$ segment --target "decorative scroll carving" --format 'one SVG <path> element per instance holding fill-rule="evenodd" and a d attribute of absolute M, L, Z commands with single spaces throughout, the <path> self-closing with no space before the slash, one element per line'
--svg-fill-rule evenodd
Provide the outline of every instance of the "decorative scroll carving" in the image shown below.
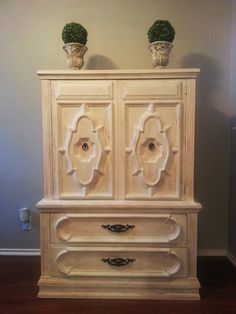
<path fill-rule="evenodd" d="M 167 135 L 167 131 L 171 126 L 167 125 L 163 126 L 161 119 L 155 111 L 154 113 L 154 108 L 153 104 L 150 104 L 146 113 L 142 116 L 141 122 L 139 126 L 136 130 L 132 141 L 131 146 L 126 148 L 126 153 L 130 154 L 133 166 L 133 175 L 138 176 L 140 181 L 144 186 L 148 188 L 151 195 L 153 194 L 153 191 L 159 183 L 163 173 L 167 173 L 167 164 L 169 160 L 171 153 L 177 153 L 178 149 L 174 148 L 171 149 Z"/>
<path fill-rule="evenodd" d="M 68 217 L 64 217 L 57 222 L 56 226 L 56 230 L 58 238 L 65 242 L 69 241 L 72 237 L 73 233 L 73 230 L 71 230 L 71 226 L 72 220 Z"/>
<path fill-rule="evenodd" d="M 75 263 L 73 256 L 72 256 L 70 251 L 66 250 L 62 250 L 64 251 L 60 252 L 56 258 L 56 264 L 59 271 L 60 272 L 65 275 L 68 276 L 72 275 L 72 271 L 74 267 L 74 261 Z"/>
<path fill-rule="evenodd" d="M 173 266 L 168 268 L 164 268 L 162 272 L 160 272 L 161 275 L 159 276 L 164 277 L 170 277 L 178 273 L 180 270 L 182 264 L 182 260 L 181 259 L 174 250 L 170 249 L 166 254 L 167 259 L 170 258 L 172 258 L 174 261 Z"/>
<path fill-rule="evenodd" d="M 104 125 L 97 125 L 96 120 L 92 113 L 88 112 L 85 104 L 82 104 L 81 109 L 73 118 L 71 123 L 67 128 L 66 138 L 64 146 L 59 149 L 60 153 L 64 154 L 67 164 L 67 174 L 71 176 L 78 185 L 82 187 L 83 194 L 86 195 L 88 187 L 93 185 L 98 181 L 99 176 L 103 174 L 103 166 L 106 158 L 106 154 L 112 151 L 110 147 L 106 146 L 103 133 L 104 129 Z"/>
<path fill-rule="evenodd" d="M 174 226 L 173 231 L 172 233 L 165 235 L 163 235 L 163 238 L 160 238 L 160 242 L 169 243 L 170 243 L 176 240 L 180 237 L 182 229 L 181 225 L 179 225 L 169 214 L 169 217 L 165 220 L 165 224 L 172 224 Z"/>

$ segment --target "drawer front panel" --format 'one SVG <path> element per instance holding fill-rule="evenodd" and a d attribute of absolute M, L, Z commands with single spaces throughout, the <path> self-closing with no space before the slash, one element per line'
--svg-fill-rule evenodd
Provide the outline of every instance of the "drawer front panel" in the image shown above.
<path fill-rule="evenodd" d="M 187 240 L 187 216 L 183 214 L 175 215 L 176 214 L 148 215 L 110 215 L 74 214 L 50 214 L 51 228 L 51 243 L 62 242 L 72 243 L 91 242 L 102 242 L 147 243 L 161 243 L 168 244 L 172 243 L 179 244 L 186 244 Z"/>
<path fill-rule="evenodd" d="M 148 277 L 161 277 L 165 278 L 174 277 L 187 277 L 187 248 L 163 249 L 158 249 L 154 248 L 144 249 L 131 248 L 127 249 L 93 248 L 70 248 L 64 249 L 53 247 L 51 250 L 51 259 L 52 263 L 51 268 L 51 276 L 58 276 L 62 275 L 67 277 L 86 276 L 125 276 Z"/>
<path fill-rule="evenodd" d="M 90 99 L 112 99 L 113 97 L 113 82 L 111 81 L 105 81 L 99 80 L 101 81 L 62 81 L 54 83 L 54 92 L 55 98 L 59 100 L 62 99 L 75 99 L 73 98 L 85 99 L 89 98 Z"/>
<path fill-rule="evenodd" d="M 122 97 L 124 100 L 135 99 L 154 99 L 152 98 L 159 99 L 181 99 L 182 95 L 182 80 L 162 80 L 158 81 L 154 80 L 140 80 L 130 81 L 122 81 Z"/>

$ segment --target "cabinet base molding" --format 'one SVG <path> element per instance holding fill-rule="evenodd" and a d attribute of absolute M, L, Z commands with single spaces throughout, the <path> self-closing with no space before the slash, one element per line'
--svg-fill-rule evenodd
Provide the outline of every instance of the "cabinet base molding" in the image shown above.
<path fill-rule="evenodd" d="M 184 300 L 200 300 L 199 291 L 200 284 L 196 278 L 186 279 L 161 280 L 157 281 L 144 279 L 142 280 L 136 280 L 119 278 L 119 279 L 114 278 L 106 280 L 102 278 L 98 278 L 97 280 L 92 279 L 74 280 L 54 279 L 42 276 L 39 282 L 40 290 L 38 296 L 42 298 L 83 298 L 106 299 L 150 299 L 157 300 L 161 299 Z"/>

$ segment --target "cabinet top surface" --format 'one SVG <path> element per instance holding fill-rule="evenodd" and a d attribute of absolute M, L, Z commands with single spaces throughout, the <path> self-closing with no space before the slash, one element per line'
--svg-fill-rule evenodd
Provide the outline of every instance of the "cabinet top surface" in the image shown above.
<path fill-rule="evenodd" d="M 56 80 L 61 79 L 120 79 L 150 78 L 196 78 L 200 71 L 200 69 L 178 68 L 180 69 L 147 69 L 125 70 L 40 70 L 36 73 L 40 76 L 40 79 L 52 79 Z"/>

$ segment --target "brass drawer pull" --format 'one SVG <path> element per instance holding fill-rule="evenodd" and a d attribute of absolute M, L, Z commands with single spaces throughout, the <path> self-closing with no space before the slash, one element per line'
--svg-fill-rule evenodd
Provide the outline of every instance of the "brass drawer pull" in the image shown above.
<path fill-rule="evenodd" d="M 134 229 L 135 227 L 135 225 L 130 225 L 128 224 L 124 225 L 120 224 L 116 224 L 112 225 L 108 224 L 109 225 L 104 225 L 100 226 L 104 229 L 107 229 L 112 232 L 116 232 L 119 233 L 127 231 L 130 229 Z"/>
<path fill-rule="evenodd" d="M 107 263 L 112 266 L 118 266 L 116 267 L 124 266 L 129 265 L 127 264 L 135 262 L 135 259 L 127 258 L 103 258 L 101 261 L 105 263 Z"/>

